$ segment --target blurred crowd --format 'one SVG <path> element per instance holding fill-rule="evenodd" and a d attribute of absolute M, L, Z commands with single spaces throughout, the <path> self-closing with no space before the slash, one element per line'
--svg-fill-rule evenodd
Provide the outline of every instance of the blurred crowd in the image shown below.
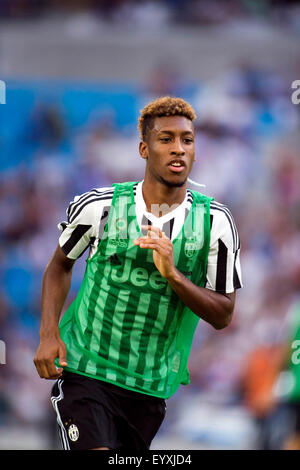
<path fill-rule="evenodd" d="M 292 25 L 296 21 L 299 27 L 299 8 L 297 0 L 186 0 L 149 0 L 142 2 L 134 0 L 2 0 L 0 4 L 0 18 L 18 18 L 23 19 L 35 17 L 40 18 L 46 15 L 63 15 L 83 13 L 95 15 L 101 21 L 125 25 L 132 25 L 136 27 L 140 25 L 155 24 L 159 26 L 165 26 L 171 24 L 187 24 L 202 25 L 221 24 L 233 21 L 254 18 L 262 18 L 273 21 L 283 22 Z"/>
<path fill-rule="evenodd" d="M 299 149 L 300 107 L 291 103 L 290 86 L 281 75 L 240 64 L 215 80 L 197 84 L 188 98 L 198 114 L 196 125 L 196 162 L 190 178 L 206 185 L 203 192 L 228 205 L 234 217 L 241 238 L 241 259 L 244 288 L 237 292 L 236 311 L 231 325 L 226 330 L 216 331 L 200 320 L 189 364 L 192 384 L 182 388 L 170 402 L 169 419 L 161 429 L 162 435 L 170 430 L 196 442 L 204 442 L 209 434 L 213 444 L 231 435 L 233 444 L 259 448 L 282 448 L 293 429 L 285 387 L 278 384 L 287 366 L 290 347 L 290 312 L 296 309 L 299 322 L 300 280 L 300 168 Z M 66 219 L 66 210 L 73 197 L 94 187 L 109 186 L 114 182 L 140 180 L 143 176 L 144 163 L 138 154 L 138 134 L 135 121 L 119 124 L 111 108 L 102 114 L 97 108 L 88 121 L 73 130 L 58 98 L 54 94 L 51 103 L 37 103 L 19 135 L 18 162 L 2 168 L 0 191 L 0 339 L 6 343 L 6 364 L 0 364 L 0 431 L 11 424 L 46 431 L 53 437 L 53 417 L 49 402 L 50 383 L 38 378 L 32 361 L 39 339 L 41 279 L 47 262 L 56 246 L 59 235 L 57 224 Z M 75 265 L 72 286 L 65 308 L 74 299 L 84 273 L 86 253 Z M 145 103 L 157 94 L 155 86 L 144 92 L 136 91 L 135 119 Z M 220 416 L 226 410 L 231 410 L 230 426 L 224 418 L 226 430 L 222 429 Z M 197 428 L 213 421 L 215 411 L 215 429 Z M 242 443 L 235 437 L 236 427 L 245 434 Z M 236 425 L 233 421 L 234 410 L 239 410 Z M 172 82 L 161 91 L 172 92 Z M 210 417 L 200 411 L 210 410 Z M 278 420 L 286 425 L 275 426 Z"/>

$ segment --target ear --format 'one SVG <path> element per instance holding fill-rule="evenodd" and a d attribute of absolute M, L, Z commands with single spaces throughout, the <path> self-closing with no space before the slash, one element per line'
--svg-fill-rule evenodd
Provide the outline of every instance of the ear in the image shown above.
<path fill-rule="evenodd" d="M 140 154 L 143 159 L 147 159 L 148 157 L 148 146 L 146 142 L 142 141 L 140 141 L 139 148 L 139 150 Z"/>

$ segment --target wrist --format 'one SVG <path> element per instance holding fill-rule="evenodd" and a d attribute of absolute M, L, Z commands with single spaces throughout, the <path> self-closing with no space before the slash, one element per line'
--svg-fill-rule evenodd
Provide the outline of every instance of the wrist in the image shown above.
<path fill-rule="evenodd" d="M 41 328 L 39 332 L 40 340 L 58 339 L 60 338 L 60 334 L 59 329 L 56 325 L 55 327 L 49 328 L 50 327 L 45 328 Z"/>
<path fill-rule="evenodd" d="M 165 277 L 166 279 L 170 284 L 179 282 L 180 280 L 181 273 L 179 272 L 175 266 L 174 267 L 166 277 Z"/>

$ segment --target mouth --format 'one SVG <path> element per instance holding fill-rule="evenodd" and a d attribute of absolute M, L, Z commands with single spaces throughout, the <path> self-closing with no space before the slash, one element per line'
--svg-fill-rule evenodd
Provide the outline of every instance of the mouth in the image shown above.
<path fill-rule="evenodd" d="M 184 170 L 186 166 L 184 161 L 180 159 L 174 159 L 168 164 L 168 168 L 169 168 L 171 172 L 175 173 L 179 173 L 183 171 Z"/>

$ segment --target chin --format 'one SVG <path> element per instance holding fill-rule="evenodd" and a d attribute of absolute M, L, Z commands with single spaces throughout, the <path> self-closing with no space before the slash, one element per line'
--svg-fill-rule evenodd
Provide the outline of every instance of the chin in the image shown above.
<path fill-rule="evenodd" d="M 185 178 L 181 181 L 173 181 L 167 180 L 162 177 L 161 178 L 161 182 L 165 185 L 170 188 L 175 187 L 181 187 L 186 183 L 187 179 L 188 178 Z"/>

